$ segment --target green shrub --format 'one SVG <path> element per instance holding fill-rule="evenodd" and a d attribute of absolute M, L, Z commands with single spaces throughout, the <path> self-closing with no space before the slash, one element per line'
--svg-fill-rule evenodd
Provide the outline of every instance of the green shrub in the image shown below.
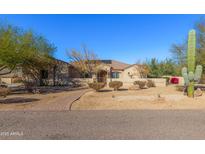
<path fill-rule="evenodd" d="M 95 82 L 91 83 L 88 83 L 88 86 L 93 89 L 97 91 L 98 91 L 103 88 L 105 87 L 106 83 L 102 82 Z"/>
<path fill-rule="evenodd" d="M 119 81 L 113 81 L 109 83 L 109 87 L 112 88 L 114 88 L 114 90 L 118 90 L 119 88 L 123 86 L 123 82 Z"/>
<path fill-rule="evenodd" d="M 147 81 L 136 81 L 135 80 L 134 85 L 139 85 L 140 90 L 141 89 L 145 88 L 146 82 Z"/>
<path fill-rule="evenodd" d="M 148 88 L 152 87 L 156 87 L 155 83 L 153 83 L 155 82 L 151 80 L 147 80 L 147 84 L 146 84 Z"/>
<path fill-rule="evenodd" d="M 9 88 L 0 87 L 0 96 L 5 97 L 10 93 L 10 92 Z"/>

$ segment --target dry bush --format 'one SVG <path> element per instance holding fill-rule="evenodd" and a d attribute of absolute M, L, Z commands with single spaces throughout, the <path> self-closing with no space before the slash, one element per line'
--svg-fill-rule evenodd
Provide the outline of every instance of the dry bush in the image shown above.
<path fill-rule="evenodd" d="M 27 92 L 31 93 L 35 93 L 36 89 L 36 84 L 33 82 L 28 81 L 24 81 L 25 88 L 27 91 Z"/>
<path fill-rule="evenodd" d="M 145 88 L 146 82 L 147 81 L 136 81 L 135 80 L 134 85 L 139 85 L 140 90 L 141 89 Z"/>
<path fill-rule="evenodd" d="M 199 83 L 201 84 L 205 84 L 205 74 L 202 74 L 201 78 Z"/>
<path fill-rule="evenodd" d="M 176 86 L 176 90 L 182 92 L 183 92 L 185 88 L 183 87 L 185 86 Z"/>
<path fill-rule="evenodd" d="M 88 86 L 93 89 L 97 91 L 98 91 L 103 88 L 105 87 L 106 83 L 102 82 L 95 82 L 91 83 L 88 83 Z"/>
<path fill-rule="evenodd" d="M 164 77 L 162 78 L 166 79 L 166 85 L 169 85 L 170 83 L 170 77 Z"/>
<path fill-rule="evenodd" d="M 155 82 L 151 80 L 147 80 L 147 84 L 146 84 L 148 88 L 152 87 L 156 87 L 155 83 L 153 83 Z"/>
<path fill-rule="evenodd" d="M 9 88 L 0 87 L 0 96 L 5 97 L 10 93 L 10 92 Z"/>
<path fill-rule="evenodd" d="M 12 79 L 12 83 L 22 83 L 23 81 L 21 77 L 16 77 Z"/>
<path fill-rule="evenodd" d="M 118 90 L 119 88 L 123 86 L 123 82 L 119 81 L 113 81 L 109 83 L 109 87 L 112 88 L 114 88 L 114 90 Z"/>

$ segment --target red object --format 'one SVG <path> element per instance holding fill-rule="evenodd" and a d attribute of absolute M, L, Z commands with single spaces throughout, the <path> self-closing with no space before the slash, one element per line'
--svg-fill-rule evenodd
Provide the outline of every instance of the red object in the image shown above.
<path fill-rule="evenodd" d="M 175 77 L 172 77 L 170 81 L 172 84 L 179 84 L 179 78 Z"/>

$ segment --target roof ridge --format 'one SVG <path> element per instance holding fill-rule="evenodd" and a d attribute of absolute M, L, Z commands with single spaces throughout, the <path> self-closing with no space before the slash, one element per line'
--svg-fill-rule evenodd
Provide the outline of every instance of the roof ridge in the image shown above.
<path fill-rule="evenodd" d="M 132 65 L 118 60 L 110 60 L 113 61 L 121 63 L 128 65 Z"/>

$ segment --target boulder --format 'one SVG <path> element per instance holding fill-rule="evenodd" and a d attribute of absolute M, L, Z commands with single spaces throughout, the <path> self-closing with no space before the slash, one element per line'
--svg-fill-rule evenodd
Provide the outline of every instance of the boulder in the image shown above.
<path fill-rule="evenodd" d="M 197 88 L 194 93 L 194 96 L 197 97 L 202 96 L 203 95 L 203 91 L 199 88 Z"/>

